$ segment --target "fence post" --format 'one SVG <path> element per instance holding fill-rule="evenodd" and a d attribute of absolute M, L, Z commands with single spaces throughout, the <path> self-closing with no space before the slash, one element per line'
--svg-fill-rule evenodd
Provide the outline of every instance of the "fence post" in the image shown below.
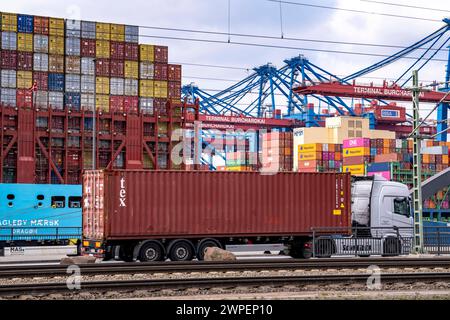
<path fill-rule="evenodd" d="M 358 249 L 357 245 L 358 235 L 358 225 L 356 225 L 355 232 L 355 238 L 354 236 L 355 242 L 355 257 L 359 256 L 358 255 Z"/>
<path fill-rule="evenodd" d="M 59 231 L 58 233 L 59 229 L 60 228 L 56 227 L 56 241 L 60 240 L 58 239 L 59 237 Z"/>
<path fill-rule="evenodd" d="M 441 254 L 441 250 L 440 252 L 441 247 L 440 242 L 441 244 L 440 239 L 440 228 L 438 225 L 437 230 L 437 238 L 438 252 L 438 256 L 442 255 Z"/>

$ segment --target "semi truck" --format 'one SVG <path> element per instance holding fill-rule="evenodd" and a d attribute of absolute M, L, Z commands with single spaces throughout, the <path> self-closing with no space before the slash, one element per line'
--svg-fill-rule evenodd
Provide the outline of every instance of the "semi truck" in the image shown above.
<path fill-rule="evenodd" d="M 402 230 L 412 230 L 413 222 L 408 187 L 400 183 L 388 181 L 381 177 L 355 178 L 346 173 L 310 173 L 282 172 L 275 174 L 263 174 L 256 172 L 161 171 L 123 170 L 93 170 L 84 172 L 82 190 L 83 211 L 82 216 L 83 236 L 81 253 L 105 259 L 120 259 L 126 261 L 162 261 L 168 259 L 174 261 L 203 260 L 205 251 L 209 247 L 226 248 L 230 246 L 257 244 L 284 244 L 289 255 L 295 258 L 310 258 L 315 250 L 322 248 L 322 256 L 331 256 L 339 251 L 352 250 L 356 246 L 364 246 L 367 250 L 363 253 L 370 256 L 373 237 L 381 241 L 381 254 L 398 255 L 406 235 Z M 350 242 L 355 236 L 359 236 L 357 242 Z"/>

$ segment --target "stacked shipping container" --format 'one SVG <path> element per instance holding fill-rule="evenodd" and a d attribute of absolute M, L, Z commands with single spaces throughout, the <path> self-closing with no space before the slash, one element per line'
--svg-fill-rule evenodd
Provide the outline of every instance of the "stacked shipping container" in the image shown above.
<path fill-rule="evenodd" d="M 262 151 L 262 171 L 268 171 L 287 172 L 292 171 L 293 165 L 293 134 L 290 132 L 274 132 L 270 133 L 263 134 Z"/>
<path fill-rule="evenodd" d="M 171 148 L 170 133 L 180 126 L 181 65 L 168 65 L 168 47 L 148 46 L 147 52 L 139 52 L 139 27 L 114 24 L 1 13 L 1 75 L 0 102 L 2 106 L 1 122 L 4 128 L 10 124 L 11 134 L 4 131 L 2 135 L 1 161 L 3 165 L 2 178 L 3 182 L 80 183 L 81 168 L 92 168 L 92 110 L 98 110 L 98 138 L 97 162 L 99 168 L 105 168 L 114 160 L 112 166 L 116 168 L 136 167 L 153 168 L 171 168 L 169 157 Z M 28 167 L 32 172 L 36 171 L 35 179 L 22 179 L 17 165 L 20 152 L 20 144 L 31 139 L 36 139 L 36 143 L 27 156 L 35 159 L 35 169 Z M 131 134 L 138 136 L 137 142 L 145 141 L 145 146 L 132 156 L 126 145 L 136 145 L 130 138 Z M 152 81 L 152 89 L 145 95 L 140 95 L 138 82 L 140 78 Z M 38 132 L 27 138 L 20 138 L 24 124 L 30 131 L 34 127 Z M 140 61 L 147 62 L 147 68 L 156 71 L 146 73 L 145 68 L 139 68 Z M 166 109 L 166 104 L 170 98 L 176 112 Z M 35 114 L 27 114 L 23 108 L 35 110 Z M 158 107 L 158 113 L 152 112 L 155 103 Z M 3 109 L 7 107 L 20 109 L 15 111 Z M 36 84 L 36 91 L 29 90 Z"/>

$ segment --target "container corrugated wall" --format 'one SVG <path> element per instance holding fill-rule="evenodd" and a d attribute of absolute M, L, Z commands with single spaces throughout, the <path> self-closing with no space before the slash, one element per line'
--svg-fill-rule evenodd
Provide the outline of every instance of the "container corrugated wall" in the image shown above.
<path fill-rule="evenodd" d="M 105 235 L 111 239 L 142 237 L 181 237 L 275 235 L 299 235 L 311 233 L 311 227 L 345 227 L 350 225 L 350 176 L 343 174 L 291 173 L 279 173 L 275 175 L 264 175 L 248 172 L 188 172 L 166 171 L 153 172 L 149 171 L 118 171 L 105 173 L 104 184 L 105 211 L 97 214 L 105 214 Z M 93 173 L 88 171 L 85 175 L 85 191 L 89 186 L 89 180 L 92 175 L 99 176 L 98 170 Z M 93 195 L 84 193 L 83 197 L 88 198 Z"/>

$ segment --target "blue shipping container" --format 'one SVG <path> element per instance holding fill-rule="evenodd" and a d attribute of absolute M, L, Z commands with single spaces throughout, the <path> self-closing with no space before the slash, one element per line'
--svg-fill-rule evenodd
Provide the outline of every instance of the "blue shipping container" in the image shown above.
<path fill-rule="evenodd" d="M 390 162 L 386 162 L 382 163 L 372 163 L 368 164 L 367 169 L 368 172 L 383 172 L 390 171 L 391 168 L 390 163 Z"/>
<path fill-rule="evenodd" d="M 33 33 L 34 29 L 34 17 L 29 15 L 18 15 L 17 22 L 17 24 L 18 32 L 25 33 Z"/>
<path fill-rule="evenodd" d="M 81 94 L 79 93 L 66 93 L 65 96 L 65 107 L 72 110 L 80 110 L 81 104 Z"/>
<path fill-rule="evenodd" d="M 49 91 L 53 91 L 64 92 L 65 80 L 64 74 L 54 73 L 49 73 L 48 80 L 48 85 Z"/>

